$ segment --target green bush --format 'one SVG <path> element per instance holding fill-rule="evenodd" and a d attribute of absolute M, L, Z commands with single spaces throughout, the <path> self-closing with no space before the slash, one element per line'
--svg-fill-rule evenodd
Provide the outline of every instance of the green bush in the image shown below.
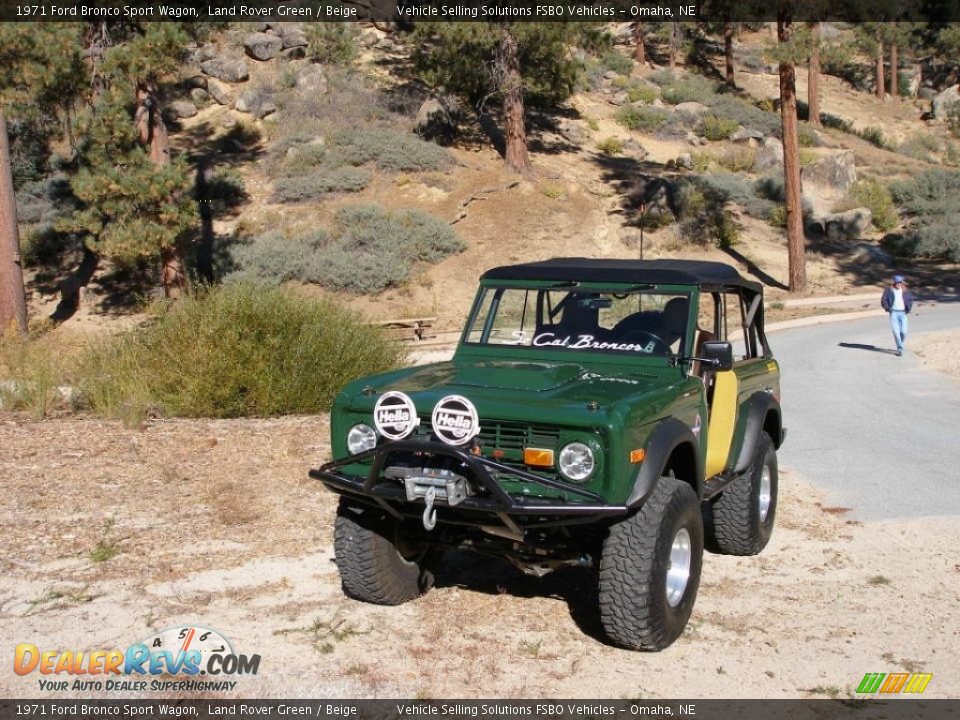
<path fill-rule="evenodd" d="M 621 53 L 611 50 L 603 55 L 601 59 L 602 66 L 609 70 L 612 70 L 620 75 L 629 75 L 633 69 L 633 63 L 632 59 Z"/>
<path fill-rule="evenodd" d="M 874 227 L 882 231 L 890 231 L 897 225 L 899 220 L 890 190 L 886 186 L 875 180 L 860 180 L 854 184 L 845 198 L 833 208 L 833 212 L 842 212 L 860 207 L 865 207 L 871 209 Z"/>
<path fill-rule="evenodd" d="M 718 157 L 717 161 L 720 166 L 732 172 L 749 172 L 753 168 L 756 158 L 756 149 L 746 146 L 728 148 L 723 154 Z"/>
<path fill-rule="evenodd" d="M 931 163 L 935 161 L 931 153 L 935 154 L 940 152 L 941 148 L 941 144 L 939 140 L 928 132 L 917 132 L 912 135 L 897 147 L 897 152 L 903 155 L 919 160 Z"/>
<path fill-rule="evenodd" d="M 890 150 L 894 149 L 893 145 L 885 136 L 881 128 L 874 126 L 869 126 L 855 133 L 860 137 L 878 148 Z"/>
<path fill-rule="evenodd" d="M 371 182 L 371 174 L 364 169 L 352 167 L 338 167 L 330 169 L 323 169 L 312 174 L 300 177 L 284 177 L 277 180 L 274 184 L 274 190 L 273 201 L 278 202 L 296 202 L 315 198 L 328 194 L 338 192 L 357 192 L 364 189 Z"/>
<path fill-rule="evenodd" d="M 786 228 L 787 224 L 787 210 L 786 205 L 781 203 L 782 204 L 777 204 L 770 208 L 768 219 L 769 223 L 775 227 Z"/>
<path fill-rule="evenodd" d="M 230 276 L 231 280 L 253 279 L 275 283 L 292 280 L 319 284 L 329 288 L 359 293 L 374 293 L 404 284 L 416 262 L 434 263 L 464 249 L 464 244 L 447 223 L 418 210 L 389 211 L 375 205 L 341 207 L 335 218 L 334 225 L 329 232 L 318 230 L 298 238 L 278 231 L 268 232 L 249 244 L 236 247 L 231 254 L 238 270 Z"/>
<path fill-rule="evenodd" d="M 608 137 L 597 143 L 597 148 L 603 155 L 614 156 L 622 154 L 625 146 L 624 142 L 622 139 L 614 137 Z"/>
<path fill-rule="evenodd" d="M 352 64 L 356 56 L 357 49 L 356 44 L 357 31 L 354 23 L 346 22 L 311 22 L 305 24 L 309 50 L 309 55 L 313 60 L 326 64 L 346 66 Z"/>
<path fill-rule="evenodd" d="M 724 249 L 728 249 L 739 243 L 739 230 L 732 214 L 728 211 L 724 211 L 715 216 L 715 223 L 716 241 L 719 248 Z"/>
<path fill-rule="evenodd" d="M 703 119 L 703 129 L 702 133 L 709 141 L 718 141 L 727 139 L 738 129 L 739 124 L 736 120 L 712 114 L 706 114 Z"/>
<path fill-rule="evenodd" d="M 661 108 L 630 105 L 626 105 L 617 112 L 615 118 L 622 125 L 628 129 L 650 133 L 654 132 L 666 123 L 670 116 L 669 112 Z"/>
<path fill-rule="evenodd" d="M 658 90 L 646 84 L 634 84 L 627 87 L 627 98 L 629 103 L 640 103 L 648 105 L 653 103 L 659 96 Z"/>
<path fill-rule="evenodd" d="M 945 258 L 954 262 L 960 261 L 960 171 L 937 169 L 924 172 L 907 181 L 895 183 L 890 188 L 894 200 L 910 219 L 906 233 L 904 247 L 909 248 L 912 253 L 924 257 Z"/>
<path fill-rule="evenodd" d="M 104 416 L 131 418 L 151 412 L 172 416 L 205 417 L 270 416 L 328 411 L 335 394 L 349 381 L 361 375 L 397 368 L 404 358 L 404 350 L 354 313 L 331 301 L 305 299 L 282 290 L 251 283 L 238 283 L 207 290 L 154 309 L 156 319 L 148 326 L 116 335 L 89 350 L 81 364 L 81 392 L 93 411 Z"/>
<path fill-rule="evenodd" d="M 734 122 L 748 129 L 756 131 L 768 136 L 779 136 L 781 129 L 781 119 L 778 112 L 768 112 L 737 97 L 730 95 L 706 96 L 706 100 L 699 100 L 709 106 L 712 114 Z"/>
<path fill-rule="evenodd" d="M 661 70 L 651 76 L 651 80 L 661 86 L 661 95 L 664 101 L 673 104 L 679 104 L 685 102 L 697 102 L 709 104 L 708 100 L 717 92 L 717 84 L 700 75 L 688 74 L 682 75 L 673 73 L 668 70 Z"/>
<path fill-rule="evenodd" d="M 817 147 L 820 143 L 819 138 L 815 130 L 813 130 L 808 124 L 800 124 L 798 128 L 798 143 L 800 147 Z"/>
<path fill-rule="evenodd" d="M 954 137 L 960 137 L 960 102 L 954 102 L 947 107 L 946 112 L 947 126 Z"/>
<path fill-rule="evenodd" d="M 337 162 L 357 166 L 372 162 L 378 169 L 390 171 L 424 171 L 444 169 L 452 164 L 452 160 L 447 151 L 434 143 L 425 141 L 411 133 L 376 127 L 358 127 L 336 133 L 331 140 L 332 152 Z"/>
<path fill-rule="evenodd" d="M 328 152 L 324 144 L 316 143 L 292 144 L 285 153 L 279 167 L 280 176 L 291 177 L 299 177 L 312 173 L 327 160 Z"/>

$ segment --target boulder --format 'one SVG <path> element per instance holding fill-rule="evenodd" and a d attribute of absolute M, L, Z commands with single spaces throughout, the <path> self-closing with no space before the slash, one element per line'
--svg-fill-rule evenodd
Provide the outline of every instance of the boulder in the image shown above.
<path fill-rule="evenodd" d="M 283 47 L 283 40 L 281 37 L 263 32 L 259 32 L 249 34 L 245 37 L 243 42 L 245 50 L 250 57 L 262 61 L 270 60 L 278 56 Z"/>
<path fill-rule="evenodd" d="M 801 169 L 801 178 L 804 185 L 815 185 L 826 190 L 835 195 L 845 194 L 856 181 L 857 176 L 854 153 L 850 150 L 844 150 L 818 160 L 806 166 Z"/>
<path fill-rule="evenodd" d="M 682 168 L 692 170 L 694 169 L 694 164 L 690 153 L 682 153 L 678 155 L 675 161 L 676 166 Z"/>
<path fill-rule="evenodd" d="M 926 100 L 933 101 L 937 96 L 936 90 L 930 87 L 921 87 L 917 93 L 917 97 L 922 100 Z"/>
<path fill-rule="evenodd" d="M 237 83 L 245 81 L 249 78 L 249 71 L 246 62 L 241 59 L 233 60 L 221 57 L 216 57 L 203 62 L 200 66 L 202 72 L 207 75 L 229 83 Z"/>
<path fill-rule="evenodd" d="M 615 79 L 621 75 L 614 70 L 608 70 L 604 72 L 603 77 L 606 80 L 611 80 Z"/>
<path fill-rule="evenodd" d="M 610 103 L 615 106 L 620 106 L 625 105 L 628 101 L 628 93 L 624 91 L 620 91 L 613 94 L 609 99 Z"/>
<path fill-rule="evenodd" d="M 379 36 L 377 32 L 373 30 L 368 30 L 361 33 L 359 40 L 360 44 L 365 48 L 372 48 L 379 42 Z"/>
<path fill-rule="evenodd" d="M 287 49 L 301 47 L 305 47 L 309 45 L 305 32 L 299 28 L 290 28 L 282 36 L 282 48 Z"/>
<path fill-rule="evenodd" d="M 414 123 L 414 132 L 426 139 L 435 140 L 450 141 L 455 133 L 457 124 L 446 104 L 438 98 L 432 97 L 424 101 L 418 110 Z"/>
<path fill-rule="evenodd" d="M 685 102 L 677 105 L 673 108 L 673 114 L 678 117 L 684 122 L 688 124 L 698 123 L 708 111 L 708 107 L 700 103 L 694 102 Z"/>
<path fill-rule="evenodd" d="M 281 56 L 282 57 L 288 60 L 296 60 L 305 59 L 307 54 L 307 48 L 303 46 L 299 46 L 286 49 L 282 51 Z"/>
<path fill-rule="evenodd" d="M 243 92 L 237 99 L 233 108 L 239 112 L 252 114 L 259 105 L 261 100 L 257 91 L 251 89 Z"/>
<path fill-rule="evenodd" d="M 566 120 L 561 122 L 558 128 L 559 134 L 567 141 L 575 145 L 581 145 L 586 139 L 582 128 L 580 124 L 569 120 Z"/>
<path fill-rule="evenodd" d="M 754 171 L 759 172 L 782 167 L 784 159 L 782 144 L 778 139 L 770 137 L 764 138 L 757 150 L 754 165 Z"/>
<path fill-rule="evenodd" d="M 203 89 L 207 88 L 208 81 L 206 77 L 202 75 L 194 75 L 188 79 L 186 83 L 186 87 L 193 89 L 199 88 Z"/>
<path fill-rule="evenodd" d="M 229 105 L 233 100 L 232 92 L 227 86 L 215 80 L 211 79 L 207 85 L 207 91 L 214 101 L 220 105 Z"/>
<path fill-rule="evenodd" d="M 267 100 L 262 102 L 254 109 L 253 114 L 256 119 L 262 119 L 277 112 L 277 105 L 271 101 Z"/>
<path fill-rule="evenodd" d="M 209 101 L 210 97 L 209 93 L 205 88 L 194 87 L 190 92 L 190 96 L 193 101 L 197 103 L 205 103 Z"/>
<path fill-rule="evenodd" d="M 934 118 L 939 119 L 946 119 L 949 108 L 956 103 L 960 102 L 960 85 L 954 85 L 939 93 L 932 101 L 932 110 Z"/>
<path fill-rule="evenodd" d="M 854 245 L 849 254 L 851 259 L 862 262 L 877 262 L 887 266 L 893 266 L 893 259 L 890 253 L 875 245 L 865 242 L 859 242 Z"/>
<path fill-rule="evenodd" d="M 741 126 L 728 137 L 733 142 L 748 144 L 752 139 L 758 143 L 764 139 L 763 133 L 753 129 L 748 129 Z"/>
<path fill-rule="evenodd" d="M 807 224 L 808 231 L 825 236 L 831 240 L 837 241 L 859 239 L 872 223 L 872 212 L 867 208 L 854 208 L 854 209 L 839 213 L 832 213 L 810 217 Z"/>
<path fill-rule="evenodd" d="M 194 117 L 198 113 L 198 109 L 192 102 L 180 100 L 172 102 L 167 106 L 167 112 L 172 118 L 177 119 Z"/>
<path fill-rule="evenodd" d="M 300 92 L 319 94 L 325 94 L 328 89 L 328 82 L 322 65 L 318 64 L 310 64 L 303 68 L 297 73 L 296 80 L 296 87 Z"/>
<path fill-rule="evenodd" d="M 632 158 L 639 160 L 645 160 L 649 154 L 647 150 L 638 142 L 634 138 L 629 138 L 624 143 L 624 153 Z"/>
<path fill-rule="evenodd" d="M 199 47 L 194 54 L 194 61 L 199 64 L 218 57 L 219 51 L 215 44 L 206 44 Z"/>

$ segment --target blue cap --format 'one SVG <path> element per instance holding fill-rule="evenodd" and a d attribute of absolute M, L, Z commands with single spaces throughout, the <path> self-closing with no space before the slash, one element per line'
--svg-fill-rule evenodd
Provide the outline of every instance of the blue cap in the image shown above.
<path fill-rule="evenodd" d="M 903 283 L 905 278 L 901 275 L 894 275 L 893 280 L 894 283 Z"/>

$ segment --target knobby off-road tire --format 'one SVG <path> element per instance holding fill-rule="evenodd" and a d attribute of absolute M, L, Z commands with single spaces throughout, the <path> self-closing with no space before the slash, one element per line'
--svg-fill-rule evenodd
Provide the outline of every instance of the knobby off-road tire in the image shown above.
<path fill-rule="evenodd" d="M 711 505 L 712 527 L 711 548 L 723 554 L 746 556 L 758 554 L 767 545 L 773 530 L 777 506 L 778 468 L 776 453 L 772 440 L 764 431 L 760 437 L 754 458 L 749 469 L 721 492 Z"/>
<path fill-rule="evenodd" d="M 637 650 L 660 650 L 667 647 L 680 636 L 690 616 L 698 590 L 703 554 L 703 528 L 701 511 L 696 493 L 688 484 L 671 477 L 662 477 L 652 495 L 638 512 L 612 526 L 603 544 L 599 577 L 599 601 L 601 621 L 607 636 L 618 645 Z M 687 569 L 686 584 L 677 583 L 677 573 L 682 577 L 684 565 Z"/>
<path fill-rule="evenodd" d="M 362 601 L 385 605 L 398 605 L 418 597 L 429 589 L 433 582 L 433 575 L 428 567 L 429 545 L 422 540 L 406 538 L 401 523 L 380 509 L 352 504 L 342 497 L 339 503 L 334 535 L 335 560 L 341 577 L 343 590 L 349 596 Z"/>

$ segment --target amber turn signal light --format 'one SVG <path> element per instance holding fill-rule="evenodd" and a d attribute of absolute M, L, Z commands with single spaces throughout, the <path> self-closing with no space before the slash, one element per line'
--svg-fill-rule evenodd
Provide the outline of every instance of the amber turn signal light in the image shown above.
<path fill-rule="evenodd" d="M 632 450 L 629 455 L 630 463 L 634 464 L 639 463 L 643 461 L 645 457 L 645 449 L 641 448 Z"/>
<path fill-rule="evenodd" d="M 542 467 L 549 467 L 554 465 L 554 450 L 531 448 L 524 448 L 524 462 L 526 465 Z"/>

